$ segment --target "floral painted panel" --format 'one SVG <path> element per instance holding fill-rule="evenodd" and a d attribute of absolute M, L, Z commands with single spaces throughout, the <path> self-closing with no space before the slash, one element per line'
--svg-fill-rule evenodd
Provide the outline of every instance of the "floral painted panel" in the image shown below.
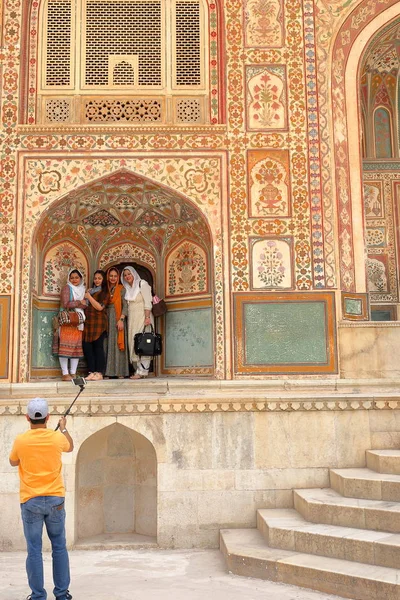
<path fill-rule="evenodd" d="M 155 272 L 156 268 L 156 262 L 154 256 L 144 249 L 131 243 L 125 242 L 112 247 L 105 250 L 100 257 L 99 262 L 99 268 L 104 269 L 108 268 L 111 265 L 118 263 L 136 261 L 144 264 L 148 267 L 151 267 Z"/>
<path fill-rule="evenodd" d="M 383 200 L 382 185 L 380 181 L 374 182 L 364 183 L 364 201 L 365 215 L 367 219 L 384 218 L 384 202 Z"/>
<path fill-rule="evenodd" d="M 174 296 L 203 293 L 208 292 L 207 257 L 205 251 L 200 247 L 192 242 L 188 241 L 184 241 L 176 248 L 169 255 L 166 262 L 166 296 Z"/>
<path fill-rule="evenodd" d="M 282 0 L 248 0 L 244 2 L 245 36 L 245 46 L 250 47 L 281 47 L 283 44 L 284 33 L 283 28 L 283 11 Z"/>
<path fill-rule="evenodd" d="M 283 129 L 287 128 L 287 115 L 286 68 L 282 65 L 270 65 L 266 66 L 246 66 L 246 72 L 247 98 L 246 102 L 247 110 L 247 128 L 250 130 L 268 130 Z"/>
<path fill-rule="evenodd" d="M 250 202 L 249 211 L 251 217 L 290 216 L 290 184 L 289 161 L 289 152 L 286 150 L 255 150 L 248 152 L 248 171 L 249 193 Z"/>
<path fill-rule="evenodd" d="M 370 292 L 389 292 L 388 280 L 389 282 L 387 258 L 384 254 L 378 256 L 368 256 L 366 263 L 368 280 L 367 278 L 368 290 Z"/>
<path fill-rule="evenodd" d="M 254 241 L 252 247 L 252 289 L 279 288 L 291 288 L 293 284 L 292 279 L 292 267 L 291 248 L 290 241 L 286 241 L 281 239 L 263 239 Z"/>
<path fill-rule="evenodd" d="M 58 296 L 62 288 L 65 284 L 67 280 L 67 276 L 70 269 L 75 268 L 79 269 L 85 277 L 88 272 L 88 265 L 87 260 L 83 252 L 71 243 L 67 242 L 63 242 L 49 249 L 45 256 L 43 265 L 43 295 L 50 296 Z"/>

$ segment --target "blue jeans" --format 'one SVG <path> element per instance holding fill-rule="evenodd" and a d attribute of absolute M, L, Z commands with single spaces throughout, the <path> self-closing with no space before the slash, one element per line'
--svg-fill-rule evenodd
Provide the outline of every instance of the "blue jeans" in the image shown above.
<path fill-rule="evenodd" d="M 58 600 L 65 600 L 70 581 L 69 561 L 65 536 L 65 517 L 64 498 L 53 496 L 39 496 L 31 499 L 21 505 L 21 510 L 24 532 L 27 544 L 27 554 L 26 567 L 29 585 L 32 591 L 31 600 L 46 600 L 47 594 L 44 588 L 44 581 L 42 551 L 42 541 L 43 523 L 45 523 L 48 536 L 51 542 L 52 550 L 52 555 L 54 594 Z"/>

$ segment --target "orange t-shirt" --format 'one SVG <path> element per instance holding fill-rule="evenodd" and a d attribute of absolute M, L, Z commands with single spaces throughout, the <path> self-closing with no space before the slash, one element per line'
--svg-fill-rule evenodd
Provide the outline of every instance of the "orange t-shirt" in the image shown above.
<path fill-rule="evenodd" d="M 10 454 L 10 459 L 14 461 L 19 460 L 20 492 L 20 498 L 21 504 L 36 496 L 65 496 L 65 489 L 62 477 L 62 463 L 61 458 L 62 452 L 67 452 L 70 446 L 69 442 L 63 434 L 46 428 L 30 429 L 24 433 L 17 436 Z"/>

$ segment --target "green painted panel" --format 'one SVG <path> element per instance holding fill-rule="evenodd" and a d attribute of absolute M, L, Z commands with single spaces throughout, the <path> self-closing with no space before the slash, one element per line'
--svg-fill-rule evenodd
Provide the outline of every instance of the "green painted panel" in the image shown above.
<path fill-rule="evenodd" d="M 244 305 L 245 349 L 245 363 L 249 365 L 314 364 L 326 364 L 328 359 L 327 352 L 327 339 L 325 308 L 325 302 L 258 303 L 249 303 Z"/>
<path fill-rule="evenodd" d="M 53 311 L 45 310 L 40 310 L 34 307 L 33 312 L 33 332 L 32 355 L 32 366 L 35 368 L 43 368 L 58 367 L 59 365 L 58 357 L 55 357 L 52 353 L 52 317 L 58 313 L 58 310 Z"/>
<path fill-rule="evenodd" d="M 180 367 L 196 367 L 213 366 L 212 316 L 211 308 L 204 309 L 193 309 L 174 311 L 168 311 L 165 316 L 165 329 L 166 329 L 164 350 L 165 354 L 165 367 L 169 368 Z"/>

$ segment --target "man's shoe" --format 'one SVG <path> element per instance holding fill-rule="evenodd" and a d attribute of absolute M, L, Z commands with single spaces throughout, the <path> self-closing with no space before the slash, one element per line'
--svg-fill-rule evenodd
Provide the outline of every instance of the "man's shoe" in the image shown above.
<path fill-rule="evenodd" d="M 65 599 L 68 600 L 72 600 L 72 596 L 69 591 L 70 590 L 67 590 L 65 595 Z M 59 597 L 56 597 L 56 600 L 59 600 Z M 28 598 L 27 600 L 29 600 Z"/>

